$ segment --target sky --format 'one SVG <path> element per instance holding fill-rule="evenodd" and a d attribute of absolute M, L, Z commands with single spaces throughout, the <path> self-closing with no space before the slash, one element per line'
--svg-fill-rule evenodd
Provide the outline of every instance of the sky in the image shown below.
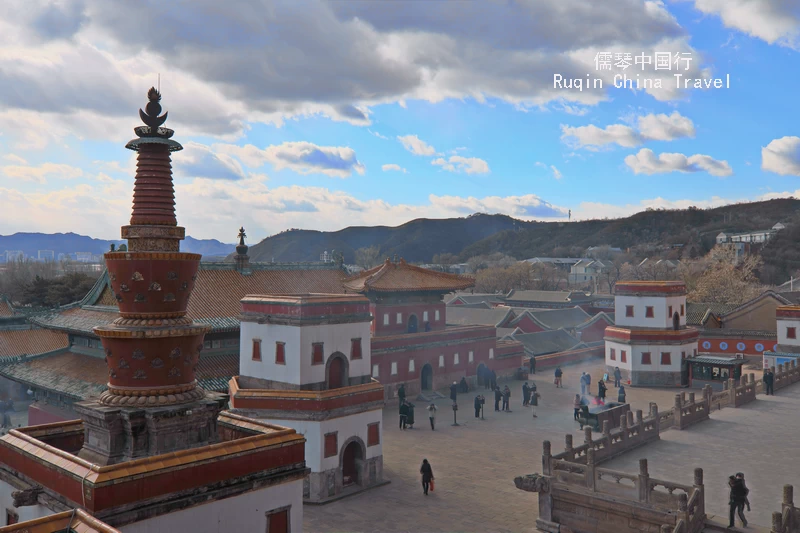
<path fill-rule="evenodd" d="M 290 228 L 334 231 L 348 226 L 399 225 L 412 219 L 462 217 L 475 213 L 501 213 L 525 220 L 576 220 L 623 217 L 648 208 L 714 207 L 731 203 L 800 195 L 800 0 L 613 0 L 459 0 L 211 1 L 4 0 L 0 5 L 0 235 L 24 231 L 71 232 L 114 240 L 130 217 L 136 154 L 125 149 L 151 86 L 159 85 L 168 123 L 185 150 L 172 154 L 178 219 L 191 236 L 233 242 L 241 225 L 252 243 Z M 625 78 L 639 81 L 639 87 L 615 87 Z"/>

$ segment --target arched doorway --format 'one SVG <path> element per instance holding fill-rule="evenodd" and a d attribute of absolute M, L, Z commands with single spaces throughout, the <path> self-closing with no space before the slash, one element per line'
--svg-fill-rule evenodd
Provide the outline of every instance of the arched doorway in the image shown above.
<path fill-rule="evenodd" d="M 337 389 L 348 385 L 348 365 L 347 360 L 342 353 L 337 352 L 330 357 L 327 364 L 326 379 L 327 389 Z"/>
<path fill-rule="evenodd" d="M 487 368 L 482 362 L 477 368 L 477 380 L 478 386 L 482 386 L 486 384 L 485 381 L 485 376 Z"/>
<path fill-rule="evenodd" d="M 425 364 L 421 371 L 421 390 L 426 391 L 432 389 L 432 384 L 433 372 L 431 364 Z"/>
<path fill-rule="evenodd" d="M 418 330 L 418 320 L 416 315 L 412 313 L 409 317 L 408 321 L 407 332 L 410 333 L 416 333 Z"/>
<path fill-rule="evenodd" d="M 355 440 L 346 445 L 342 453 L 342 464 L 343 486 L 359 484 L 359 465 L 363 458 L 362 449 L 358 442 Z"/>
<path fill-rule="evenodd" d="M 678 312 L 674 312 L 672 319 L 673 319 L 673 329 L 677 331 L 678 330 L 680 329 L 680 318 Z"/>

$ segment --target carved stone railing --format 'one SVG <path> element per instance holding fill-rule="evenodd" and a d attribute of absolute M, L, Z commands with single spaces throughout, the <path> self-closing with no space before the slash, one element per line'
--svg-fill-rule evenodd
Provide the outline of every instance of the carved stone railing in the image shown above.
<path fill-rule="evenodd" d="M 729 380 L 729 390 L 731 398 L 730 404 L 737 408 L 756 400 L 756 395 L 757 391 L 755 381 L 755 377 L 753 373 L 748 375 L 744 373 L 741 377 L 740 384 L 736 386 L 733 380 Z"/>
<path fill-rule="evenodd" d="M 777 370 L 773 366 L 772 368 L 774 379 L 773 387 L 775 391 L 779 390 L 799 381 L 800 381 L 800 367 L 797 366 L 796 360 L 792 360 L 790 364 L 784 365 L 782 364 L 778 365 Z"/>
<path fill-rule="evenodd" d="M 620 427 L 610 429 L 610 421 L 604 421 L 603 430 L 599 438 L 593 438 L 592 427 L 584 426 L 584 442 L 576 447 L 573 442 L 573 435 L 568 433 L 565 437 L 565 451 L 555 455 L 550 455 L 549 447 L 545 453 L 549 458 L 543 466 L 546 475 L 553 470 L 550 465 L 560 461 L 578 464 L 586 464 L 589 450 L 593 453 L 596 464 L 602 463 L 638 447 L 658 439 L 660 430 L 658 409 L 656 404 L 651 404 L 651 411 L 648 417 L 644 419 L 642 410 L 637 410 L 634 417 L 634 412 L 628 412 L 626 416 L 620 419 Z"/>
<path fill-rule="evenodd" d="M 793 497 L 793 485 L 784 485 L 783 490 L 782 512 L 773 512 L 772 517 L 772 524 L 771 533 L 800 533 L 800 508 L 794 506 Z"/>
<path fill-rule="evenodd" d="M 675 395 L 675 400 L 673 408 L 674 423 L 672 427 L 681 430 L 709 418 L 709 408 L 712 392 L 710 387 L 706 386 L 702 391 L 701 399 L 696 399 L 694 391 L 688 394 L 688 401 L 685 392 Z"/>

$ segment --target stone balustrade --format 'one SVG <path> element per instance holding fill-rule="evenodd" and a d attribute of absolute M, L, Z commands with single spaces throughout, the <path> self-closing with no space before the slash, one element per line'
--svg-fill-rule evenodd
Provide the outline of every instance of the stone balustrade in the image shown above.
<path fill-rule="evenodd" d="M 672 409 L 674 420 L 672 427 L 676 429 L 682 430 L 701 421 L 705 420 L 709 418 L 709 409 L 711 393 L 711 387 L 707 386 L 702 390 L 701 399 L 696 399 L 694 391 L 690 393 L 687 401 L 685 392 L 675 395 L 675 402 Z"/>
<path fill-rule="evenodd" d="M 796 360 L 792 360 L 790 364 L 784 365 L 782 364 L 778 365 L 777 369 L 774 367 L 771 368 L 775 377 L 773 385 L 774 391 L 777 391 L 799 381 L 800 381 L 800 367 L 797 366 Z"/>
<path fill-rule="evenodd" d="M 800 508 L 794 506 L 793 497 L 793 485 L 784 485 L 783 490 L 782 512 L 773 512 L 772 519 L 772 527 L 769 533 L 800 533 Z"/>

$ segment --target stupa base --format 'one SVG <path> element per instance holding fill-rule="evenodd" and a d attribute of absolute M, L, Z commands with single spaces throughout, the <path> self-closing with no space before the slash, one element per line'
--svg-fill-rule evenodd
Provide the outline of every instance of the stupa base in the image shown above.
<path fill-rule="evenodd" d="M 204 397 L 193 402 L 175 406 L 122 407 L 105 405 L 94 399 L 74 404 L 75 411 L 80 414 L 84 425 L 84 444 L 78 456 L 92 463 L 104 466 L 151 456 L 213 444 L 218 440 L 217 416 L 225 407 L 226 401 L 223 395 L 207 392 Z"/>

